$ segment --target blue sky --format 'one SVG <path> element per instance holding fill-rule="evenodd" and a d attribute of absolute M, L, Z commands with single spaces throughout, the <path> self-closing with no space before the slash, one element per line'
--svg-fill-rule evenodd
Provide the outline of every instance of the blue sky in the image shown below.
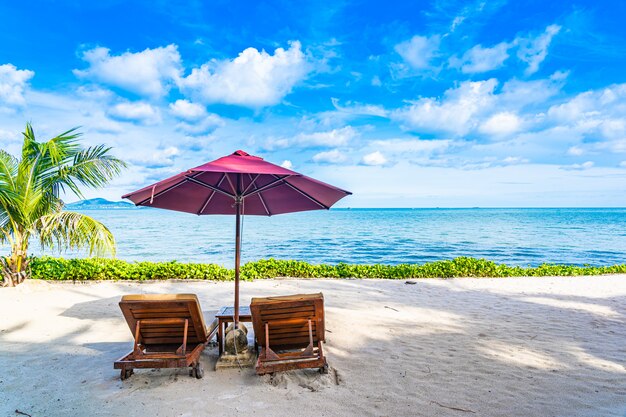
<path fill-rule="evenodd" d="M 87 194 L 118 200 L 122 194 L 239 149 L 243 150 L 355 192 L 340 205 L 356 207 L 589 206 L 626 206 L 626 28 L 623 24 L 626 8 L 623 2 L 541 1 L 409 1 L 229 2 L 110 1 L 0 2 L 0 145 L 17 154 L 24 124 L 30 120 L 41 139 L 80 125 L 86 144 L 106 143 L 131 167 L 106 190 Z"/>

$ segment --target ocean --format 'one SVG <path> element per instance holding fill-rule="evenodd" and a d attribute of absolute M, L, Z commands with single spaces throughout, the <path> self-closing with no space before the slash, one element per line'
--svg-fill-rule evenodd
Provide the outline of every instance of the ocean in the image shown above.
<path fill-rule="evenodd" d="M 487 259 L 512 265 L 533 266 L 543 263 L 552 263 L 599 266 L 626 263 L 626 208 L 565 209 L 561 208 L 537 209 L 473 209 L 336 209 L 264 217 L 244 216 L 243 230 L 242 263 L 267 258 L 303 260 L 312 263 L 398 264 L 403 263 L 422 263 L 464 256 Z M 170 261 L 214 263 L 229 267 L 234 264 L 234 216 L 200 216 L 155 209 L 114 209 L 108 210 L 88 210 L 83 212 L 105 223 L 114 233 L 118 246 L 117 258 L 132 261 Z M 69 257 L 86 256 L 82 253 L 60 253 L 48 249 L 45 254 Z M 31 244 L 31 253 L 42 254 L 35 244 Z"/>

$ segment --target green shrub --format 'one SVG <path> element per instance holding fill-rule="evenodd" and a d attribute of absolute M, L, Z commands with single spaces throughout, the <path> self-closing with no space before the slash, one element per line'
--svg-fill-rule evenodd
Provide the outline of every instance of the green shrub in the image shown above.
<path fill-rule="evenodd" d="M 534 267 L 509 266 L 482 259 L 461 257 L 454 259 L 422 264 L 375 265 L 360 265 L 341 263 L 334 265 L 316 265 L 301 261 L 268 259 L 244 264 L 241 269 L 241 277 L 245 280 L 282 277 L 311 278 L 369 278 L 392 279 L 425 278 L 482 277 L 602 275 L 603 274 L 626 273 L 626 265 L 618 265 L 602 267 L 544 264 Z M 50 280 L 155 280 L 178 279 L 213 280 L 234 280 L 234 271 L 215 264 L 181 263 L 175 261 L 167 262 L 130 262 L 108 259 L 68 259 L 48 257 L 33 258 L 30 265 L 32 278 Z"/>
<path fill-rule="evenodd" d="M 90 258 L 84 259 L 69 259 L 46 257 L 34 258 L 31 264 L 31 277 L 36 279 L 59 280 L 155 280 L 175 279 L 226 280 L 234 279 L 234 272 L 218 265 L 213 264 L 179 263 L 175 261 L 158 263 L 150 262 L 128 262 L 119 260 Z"/>

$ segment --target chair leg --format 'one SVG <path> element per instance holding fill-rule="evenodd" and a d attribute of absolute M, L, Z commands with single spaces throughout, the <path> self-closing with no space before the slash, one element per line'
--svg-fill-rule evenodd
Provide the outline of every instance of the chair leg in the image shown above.
<path fill-rule="evenodd" d="M 120 374 L 120 378 L 121 380 L 125 380 L 132 376 L 134 372 L 132 368 L 128 369 L 129 368 L 122 368 Z"/>

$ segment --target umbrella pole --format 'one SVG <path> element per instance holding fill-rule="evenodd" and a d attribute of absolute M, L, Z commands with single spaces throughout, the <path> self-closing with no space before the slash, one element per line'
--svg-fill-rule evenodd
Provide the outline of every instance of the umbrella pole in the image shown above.
<path fill-rule="evenodd" d="M 235 289 L 234 312 L 234 328 L 236 329 L 239 322 L 239 289 L 240 267 L 241 238 L 241 201 L 236 201 L 236 229 L 235 252 Z"/>

